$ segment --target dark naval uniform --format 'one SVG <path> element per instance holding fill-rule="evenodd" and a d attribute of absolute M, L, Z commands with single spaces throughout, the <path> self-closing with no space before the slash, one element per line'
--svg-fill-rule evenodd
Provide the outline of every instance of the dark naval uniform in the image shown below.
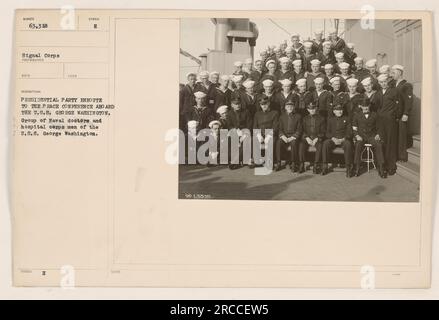
<path fill-rule="evenodd" d="M 314 163 L 317 164 L 321 162 L 322 156 L 322 148 L 323 140 L 325 136 L 326 126 L 325 119 L 317 113 L 313 116 L 309 114 L 303 118 L 303 133 L 301 141 L 299 150 L 299 154 L 300 162 L 304 163 L 306 159 L 306 155 L 309 145 L 305 138 L 310 138 L 313 140 L 318 137 L 318 140 L 315 146 L 316 150 Z"/>
<path fill-rule="evenodd" d="M 367 115 L 362 112 L 355 113 L 353 120 L 352 125 L 354 129 L 354 136 L 358 135 L 364 140 L 355 142 L 355 149 L 354 162 L 358 167 L 361 163 L 361 154 L 364 148 L 364 144 L 368 143 L 372 145 L 375 151 L 375 160 L 381 167 L 384 163 L 384 159 L 382 138 L 381 129 L 380 130 L 378 115 L 373 112 L 368 113 Z M 375 140 L 376 134 L 380 134 L 381 140 Z"/>
<path fill-rule="evenodd" d="M 299 97 L 292 91 L 287 95 L 286 96 L 282 91 L 275 94 L 275 99 L 276 103 L 279 107 L 280 111 L 283 112 L 285 111 L 285 103 L 288 101 L 293 101 L 297 104 L 299 100 Z"/>
<path fill-rule="evenodd" d="M 329 91 L 325 90 L 319 93 L 315 90 L 314 92 L 313 90 L 313 100 L 317 102 L 317 106 L 319 114 L 324 118 L 326 119 L 326 118 L 331 110 L 331 105 L 333 101 L 333 97 L 331 93 Z"/>
<path fill-rule="evenodd" d="M 207 106 L 213 110 L 214 109 L 215 101 L 216 90 L 217 88 L 214 84 L 209 82 L 208 86 L 207 87 L 203 84 L 201 83 L 197 83 L 195 86 L 195 92 L 200 91 L 204 92 L 206 95 L 206 102 Z"/>
<path fill-rule="evenodd" d="M 289 114 L 287 112 L 283 112 L 279 119 L 279 138 L 276 145 L 276 158 L 279 163 L 281 159 L 281 154 L 282 150 L 286 150 L 289 146 L 291 147 L 290 154 L 288 161 L 291 165 L 299 162 L 298 153 L 298 149 L 300 141 L 300 137 L 302 133 L 302 116 L 298 113 L 293 112 Z M 288 138 L 295 137 L 296 139 L 288 143 L 286 143 L 280 138 L 284 136 Z"/>
<path fill-rule="evenodd" d="M 396 171 L 396 165 L 398 150 L 398 124 L 397 122 L 399 110 L 399 102 L 396 88 L 387 88 L 384 93 L 382 89 L 377 91 L 377 98 L 379 102 L 378 113 L 381 128 L 384 135 L 383 139 L 385 150 L 385 160 L 387 169 L 390 175 L 394 174 Z"/>
<path fill-rule="evenodd" d="M 356 93 L 355 95 L 351 97 L 348 93 L 348 98 L 349 98 L 346 105 L 348 119 L 349 118 L 351 122 L 353 120 L 354 114 L 362 110 L 359 109 L 359 104 L 364 100 L 364 96 L 362 94 Z"/>
<path fill-rule="evenodd" d="M 332 150 L 337 147 L 332 138 L 340 139 L 344 139 L 341 145 L 344 151 L 345 165 L 352 165 L 353 147 L 352 140 L 352 126 L 347 116 L 344 115 L 340 117 L 333 116 L 327 120 L 327 126 L 326 135 L 327 139 L 323 145 L 323 163 L 328 164 L 330 161 L 330 157 Z"/>
<path fill-rule="evenodd" d="M 257 110 L 257 94 L 255 94 L 252 96 L 246 93 L 243 93 L 241 96 L 241 102 L 242 108 L 248 110 L 248 111 L 252 118 L 254 116 Z"/>
<path fill-rule="evenodd" d="M 408 160 L 407 146 L 408 130 L 408 122 L 406 121 L 404 122 L 400 120 L 403 115 L 409 116 L 413 107 L 413 86 L 405 80 L 403 80 L 396 84 L 396 88 L 398 96 L 399 102 L 399 107 L 398 122 L 399 126 L 398 135 L 398 160 L 404 161 Z"/>
<path fill-rule="evenodd" d="M 219 107 L 223 105 L 227 105 L 229 108 L 231 105 L 231 97 L 232 91 L 229 89 L 228 88 L 224 91 L 217 87 L 215 92 L 214 101 L 214 111 L 216 111 Z"/>
<path fill-rule="evenodd" d="M 200 108 L 194 106 L 190 108 L 189 108 L 185 114 L 186 124 L 190 121 L 196 121 L 198 122 L 197 131 L 208 128 L 211 121 L 215 120 L 215 115 L 212 109 L 208 107 L 204 107 Z"/>
<path fill-rule="evenodd" d="M 306 80 L 307 90 L 311 90 L 315 89 L 315 87 L 314 80 L 319 77 L 320 77 L 324 79 L 325 78 L 325 74 L 321 72 L 315 73 L 309 72 L 307 75 Z"/>

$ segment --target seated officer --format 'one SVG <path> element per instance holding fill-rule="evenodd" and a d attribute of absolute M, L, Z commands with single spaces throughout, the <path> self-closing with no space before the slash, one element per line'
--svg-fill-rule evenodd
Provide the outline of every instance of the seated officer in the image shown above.
<path fill-rule="evenodd" d="M 308 104 L 307 109 L 309 114 L 303 118 L 302 125 L 303 129 L 303 133 L 299 149 L 299 158 L 300 162 L 299 173 L 303 173 L 305 170 L 305 166 L 306 154 L 310 146 L 316 148 L 315 157 L 313 168 L 313 173 L 318 173 L 318 166 L 321 160 L 322 156 L 322 146 L 325 135 L 326 128 L 325 119 L 317 113 L 317 106 L 315 101 Z"/>
<path fill-rule="evenodd" d="M 330 161 L 330 157 L 332 150 L 338 146 L 343 148 L 346 168 L 346 177 L 351 178 L 352 165 L 353 147 L 351 139 L 352 139 L 352 127 L 348 117 L 343 114 L 343 106 L 340 104 L 336 104 L 333 108 L 334 117 L 328 117 L 326 134 L 327 140 L 324 141 L 323 146 L 323 166 L 322 175 L 326 175 L 328 172 L 328 164 Z"/>
<path fill-rule="evenodd" d="M 283 112 L 279 119 L 279 139 L 276 145 L 276 158 L 277 162 L 275 165 L 275 171 L 278 171 L 280 169 L 281 161 L 281 151 L 286 150 L 289 146 L 291 147 L 290 156 L 288 160 L 289 165 L 292 172 L 296 172 L 298 160 L 298 150 L 299 140 L 302 133 L 302 116 L 297 112 L 298 106 L 298 100 L 296 96 L 295 101 L 289 100 L 285 104 L 285 112 Z"/>
<path fill-rule="evenodd" d="M 247 163 L 252 166 L 251 157 L 244 160 L 243 156 L 243 152 L 244 144 L 247 139 L 251 139 L 251 135 L 250 131 L 252 127 L 252 116 L 249 110 L 243 108 L 241 101 L 238 95 L 232 98 L 231 104 L 232 108 L 229 112 L 229 117 L 231 121 L 226 128 L 229 130 L 231 136 L 236 135 L 238 136 L 239 144 L 239 154 L 233 154 L 232 150 L 230 153 L 231 156 L 230 169 L 235 169 L 239 168 L 242 163 Z M 251 141 L 250 144 L 251 147 Z"/>
<path fill-rule="evenodd" d="M 364 149 L 364 144 L 368 143 L 372 145 L 375 151 L 375 160 L 378 164 L 378 171 L 381 178 L 386 178 L 387 176 L 384 169 L 384 160 L 383 147 L 381 138 L 382 134 L 380 129 L 378 115 L 374 112 L 370 112 L 370 101 L 366 97 L 360 104 L 361 112 L 358 112 L 354 115 L 352 125 L 354 134 L 355 146 L 354 162 L 355 164 L 355 174 L 357 177 L 360 175 L 361 155 Z"/>
<path fill-rule="evenodd" d="M 271 110 L 270 103 L 270 99 L 266 95 L 262 94 L 259 99 L 260 110 L 256 112 L 253 123 L 254 135 L 256 133 L 257 141 L 253 147 L 260 150 L 263 146 L 266 147 L 271 141 L 273 144 L 273 149 L 275 144 L 277 135 L 278 128 L 279 114 L 277 111 Z"/>

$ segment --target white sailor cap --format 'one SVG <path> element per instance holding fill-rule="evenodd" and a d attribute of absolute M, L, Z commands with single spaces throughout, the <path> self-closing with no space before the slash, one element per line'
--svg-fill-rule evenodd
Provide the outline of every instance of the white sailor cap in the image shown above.
<path fill-rule="evenodd" d="M 321 84 L 325 81 L 324 80 L 322 77 L 318 77 L 314 79 L 314 83 L 317 84 Z"/>
<path fill-rule="evenodd" d="M 384 65 L 379 68 L 379 73 L 385 73 L 389 71 L 390 71 L 390 66 L 388 65 Z"/>
<path fill-rule="evenodd" d="M 288 79 L 284 79 L 282 80 L 281 80 L 278 82 L 282 84 L 282 86 L 290 86 L 292 83 L 292 81 Z"/>
<path fill-rule="evenodd" d="M 266 65 L 267 69 L 270 64 L 275 64 L 277 63 L 273 60 L 268 60 L 266 63 Z"/>
<path fill-rule="evenodd" d="M 307 41 L 303 43 L 303 46 L 306 48 L 311 48 L 313 44 L 311 41 Z"/>
<path fill-rule="evenodd" d="M 265 50 L 261 50 L 260 53 L 260 55 L 267 54 L 267 51 Z"/>
<path fill-rule="evenodd" d="M 199 73 L 199 78 L 201 79 L 210 77 L 209 76 L 209 72 L 207 71 L 202 71 Z"/>
<path fill-rule="evenodd" d="M 349 86 L 356 86 L 358 83 L 358 79 L 352 78 L 350 78 L 346 80 L 346 82 L 348 85 Z"/>
<path fill-rule="evenodd" d="M 295 66 L 301 66 L 302 64 L 302 60 L 298 59 L 295 60 L 291 63 Z"/>
<path fill-rule="evenodd" d="M 283 63 L 288 62 L 290 62 L 290 59 L 287 57 L 281 57 L 279 60 L 279 62 Z"/>
<path fill-rule="evenodd" d="M 195 76 L 196 77 L 197 76 L 196 73 L 192 72 L 190 72 L 186 74 L 186 78 L 189 78 L 191 76 Z"/>
<path fill-rule="evenodd" d="M 320 60 L 316 59 L 314 59 L 310 62 L 312 66 L 320 66 L 321 63 Z"/>
<path fill-rule="evenodd" d="M 292 50 L 294 50 L 292 46 L 287 46 L 285 50 L 285 52 L 289 53 L 292 52 L 294 51 Z"/>
<path fill-rule="evenodd" d="M 198 121 L 194 120 L 192 120 L 187 123 L 189 129 L 193 128 L 194 130 L 198 125 Z"/>
<path fill-rule="evenodd" d="M 216 112 L 219 114 L 220 114 L 224 113 L 228 111 L 228 107 L 227 105 L 223 105 L 219 107 Z"/>
<path fill-rule="evenodd" d="M 291 38 L 295 38 L 299 39 L 300 37 L 301 36 L 297 33 L 295 33 L 291 35 Z"/>
<path fill-rule="evenodd" d="M 197 98 L 204 98 L 206 97 L 206 93 L 205 93 L 201 91 L 198 91 L 194 93 L 194 96 Z"/>
<path fill-rule="evenodd" d="M 317 35 L 322 35 L 323 34 L 323 30 L 322 29 L 318 29 L 314 31 L 314 34 Z"/>
<path fill-rule="evenodd" d="M 333 77 L 328 81 L 332 84 L 337 83 L 340 83 L 340 77 L 336 76 L 337 77 Z"/>
<path fill-rule="evenodd" d="M 255 81 L 251 80 L 247 79 L 249 80 L 244 81 L 243 86 L 248 89 L 249 88 L 253 88 L 255 84 Z"/>
<path fill-rule="evenodd" d="M 334 66 L 331 64 L 325 64 L 324 68 L 325 70 L 330 69 L 332 69 Z"/>
<path fill-rule="evenodd" d="M 232 81 L 236 83 L 237 82 L 239 82 L 243 80 L 243 75 L 234 75 L 232 79 Z"/>
<path fill-rule="evenodd" d="M 280 52 L 281 50 L 282 49 L 278 46 L 274 46 L 276 47 L 272 50 L 275 52 Z"/>
<path fill-rule="evenodd" d="M 393 70 L 397 70 L 404 71 L 404 67 L 401 65 L 395 64 L 397 65 L 393 65 L 392 68 Z"/>
<path fill-rule="evenodd" d="M 252 58 L 249 58 L 245 59 L 244 63 L 247 64 L 252 64 L 253 63 L 253 59 Z"/>
<path fill-rule="evenodd" d="M 335 54 L 335 57 L 338 58 L 343 58 L 344 57 L 344 53 L 343 52 L 339 52 Z"/>
<path fill-rule="evenodd" d="M 214 125 L 218 125 L 221 126 L 221 124 L 218 120 L 214 120 L 209 123 L 209 128 L 212 129 Z"/>
<path fill-rule="evenodd" d="M 350 49 L 353 49 L 355 46 L 355 44 L 350 42 L 345 45 Z"/>
<path fill-rule="evenodd" d="M 268 79 L 267 79 L 262 82 L 263 86 L 272 86 L 274 82 L 272 80 Z"/>
<path fill-rule="evenodd" d="M 343 62 L 339 64 L 339 68 L 342 69 L 347 69 L 351 66 L 347 63 L 345 62 Z"/>
<path fill-rule="evenodd" d="M 376 66 L 377 62 L 377 60 L 375 59 L 371 59 L 366 62 L 366 67 L 372 67 Z"/>
<path fill-rule="evenodd" d="M 378 81 L 384 81 L 388 80 L 388 75 L 386 74 L 380 74 L 377 78 Z"/>
<path fill-rule="evenodd" d="M 362 86 L 363 85 L 364 86 L 368 85 L 372 83 L 372 81 L 370 77 L 368 77 L 364 79 L 361 81 Z"/>
<path fill-rule="evenodd" d="M 226 75 L 222 75 L 221 77 L 220 75 L 220 79 L 224 81 L 229 81 L 230 80 L 230 76 Z"/>
<path fill-rule="evenodd" d="M 298 80 L 297 79 L 296 84 L 298 86 L 305 85 L 306 83 L 306 79 L 303 78 Z"/>
<path fill-rule="evenodd" d="M 244 64 L 240 61 L 235 61 L 234 64 L 235 67 L 240 67 Z"/>
<path fill-rule="evenodd" d="M 354 62 L 358 63 L 356 62 L 362 62 L 365 60 L 361 57 L 356 57 L 354 60 Z"/>
<path fill-rule="evenodd" d="M 334 28 L 330 28 L 328 31 L 328 34 L 332 35 L 330 34 L 336 34 L 337 32 L 338 31 Z"/>
<path fill-rule="evenodd" d="M 221 74 L 217 71 L 213 71 L 209 74 L 212 75 L 218 75 Z"/>
<path fill-rule="evenodd" d="M 329 41 L 324 41 L 322 45 L 322 46 L 326 47 L 324 46 L 330 46 L 333 44 Z"/>

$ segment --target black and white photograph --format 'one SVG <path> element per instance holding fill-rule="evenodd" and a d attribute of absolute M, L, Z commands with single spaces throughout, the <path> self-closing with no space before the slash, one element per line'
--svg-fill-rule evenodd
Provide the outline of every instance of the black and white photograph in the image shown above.
<path fill-rule="evenodd" d="M 179 114 L 180 138 L 179 198 L 191 200 L 269 200 L 383 202 L 418 202 L 420 189 L 422 56 L 422 20 L 356 19 L 185 18 L 180 20 L 180 61 Z"/>

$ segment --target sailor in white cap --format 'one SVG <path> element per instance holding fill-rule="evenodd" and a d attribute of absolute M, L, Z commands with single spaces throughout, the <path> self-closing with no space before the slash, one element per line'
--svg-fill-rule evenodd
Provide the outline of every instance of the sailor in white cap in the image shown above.
<path fill-rule="evenodd" d="M 212 71 L 210 74 L 210 81 L 214 86 L 218 87 L 219 85 L 219 81 L 220 73 L 216 71 Z"/>
<path fill-rule="evenodd" d="M 306 79 L 302 78 L 296 81 L 296 93 L 299 97 L 299 106 L 298 111 L 303 117 L 306 113 L 306 107 L 308 103 L 308 102 L 312 100 L 312 94 L 308 91 L 307 90 L 307 83 Z"/>
<path fill-rule="evenodd" d="M 278 46 L 276 46 L 274 50 L 275 58 L 277 60 L 279 60 L 284 54 L 283 50 Z"/>
<path fill-rule="evenodd" d="M 346 83 L 348 92 L 348 99 L 346 107 L 347 111 L 347 114 L 352 121 L 354 115 L 358 110 L 359 112 L 359 104 L 364 98 L 364 96 L 358 92 L 358 83 L 359 83 L 358 79 L 352 78 L 346 79 Z"/>
<path fill-rule="evenodd" d="M 180 124 L 184 129 L 185 125 L 183 119 L 183 113 L 195 105 L 194 91 L 196 86 L 196 81 L 197 77 L 196 73 L 192 72 L 190 72 L 186 75 L 187 83 L 181 88 L 180 93 L 180 116 L 181 114 L 180 121 L 181 119 Z"/>
<path fill-rule="evenodd" d="M 249 76 L 250 79 L 256 82 L 256 90 L 258 90 L 258 84 L 263 74 L 263 61 L 260 59 L 256 59 L 254 63 L 254 66 L 252 71 Z"/>
<path fill-rule="evenodd" d="M 396 173 L 396 163 L 398 156 L 398 124 L 396 121 L 398 118 L 400 113 L 399 102 L 399 97 L 397 91 L 397 89 L 389 86 L 389 76 L 385 73 L 379 75 L 377 79 L 381 88 L 377 91 L 377 98 L 380 103 L 378 113 L 384 132 L 385 158 L 387 174 L 392 175 Z"/>
<path fill-rule="evenodd" d="M 304 78 L 304 71 L 302 67 L 302 61 L 301 59 L 297 59 L 292 62 L 293 69 L 292 72 L 292 81 L 295 82 L 300 79 L 303 78 Z"/>
<path fill-rule="evenodd" d="M 295 59 L 296 55 L 295 57 L 295 52 L 293 48 L 291 47 L 293 46 L 289 46 L 285 49 L 285 53 L 286 57 L 288 57 L 291 61 Z"/>
<path fill-rule="evenodd" d="M 335 76 L 334 68 L 333 64 L 325 64 L 324 66 L 324 70 L 327 81 L 328 82 Z M 330 84 L 329 83 L 325 83 L 328 84 Z"/>
<path fill-rule="evenodd" d="M 387 65 L 382 65 L 379 69 L 379 73 L 381 74 L 385 74 L 389 76 L 390 74 L 390 65 L 389 65 L 385 64 Z"/>
<path fill-rule="evenodd" d="M 346 44 L 344 40 L 337 35 L 337 30 L 335 29 L 330 29 L 329 32 L 329 40 L 331 41 L 333 50 L 336 52 L 342 52 L 345 50 L 346 46 Z"/>
<path fill-rule="evenodd" d="M 233 92 L 235 92 L 240 93 L 245 91 L 243 86 L 242 85 L 243 81 L 245 81 L 245 79 L 243 75 L 241 74 L 239 75 L 232 75 L 232 84 Z"/>
<path fill-rule="evenodd" d="M 244 65 L 242 61 L 236 61 L 234 62 L 235 70 L 233 73 L 233 75 L 242 75 L 243 77 L 243 81 L 244 81 L 248 78 L 249 74 L 243 70 L 243 65 Z"/>
<path fill-rule="evenodd" d="M 323 44 L 324 40 L 323 35 L 323 31 L 322 29 L 318 29 L 314 31 L 314 39 L 312 40 L 313 46 L 313 52 L 311 53 L 317 54 L 322 51 Z"/>
<path fill-rule="evenodd" d="M 303 46 L 300 42 L 300 35 L 296 33 L 292 35 L 291 34 L 291 38 L 292 48 L 294 49 L 296 53 L 297 54 L 301 55 L 303 52 Z"/>
<path fill-rule="evenodd" d="M 370 110 L 374 112 L 377 112 L 378 106 L 378 102 L 376 92 L 377 92 L 373 87 L 373 82 L 371 77 L 370 76 L 365 78 L 361 81 L 361 85 L 364 90 L 364 94 L 370 101 L 371 107 L 370 105 Z"/>
<path fill-rule="evenodd" d="M 344 90 L 346 85 L 346 83 L 338 76 L 334 76 L 334 77 L 330 79 L 330 84 L 332 88 L 331 93 L 333 97 L 333 105 L 337 104 L 341 104 L 344 108 L 345 112 L 346 110 L 346 106 L 348 102 L 349 98 L 349 94 Z"/>
<path fill-rule="evenodd" d="M 267 72 L 261 77 L 260 81 L 261 85 L 265 79 L 266 80 L 268 79 L 274 82 L 277 82 L 276 68 L 276 64 L 275 60 L 268 60 L 266 64 Z"/>
<path fill-rule="evenodd" d="M 242 107 L 250 112 L 251 115 L 254 115 L 256 111 L 257 100 L 257 96 L 255 90 L 255 86 L 256 82 L 252 80 L 248 79 L 242 84 L 245 88 L 245 94 L 241 95 L 241 99 Z"/>
<path fill-rule="evenodd" d="M 248 74 L 250 74 L 252 71 L 253 64 L 253 60 L 252 58 L 248 58 L 244 60 L 243 66 L 242 70 Z"/>
<path fill-rule="evenodd" d="M 331 42 L 327 41 L 324 41 L 322 44 L 320 52 L 319 51 L 317 55 L 317 59 L 318 59 L 321 61 L 322 65 L 331 64 L 335 64 L 336 62 L 333 51 L 332 52 L 331 46 Z"/>
<path fill-rule="evenodd" d="M 286 78 L 286 79 L 279 80 L 279 82 L 281 86 L 281 91 L 277 93 L 276 92 L 275 99 L 276 101 L 279 105 L 280 110 L 284 112 L 285 103 L 289 100 L 293 99 L 293 97 L 295 94 L 292 89 L 292 85 L 293 83 L 290 79 Z"/>
<path fill-rule="evenodd" d="M 209 167 L 215 166 L 221 164 L 220 153 L 222 140 L 221 139 L 220 131 L 222 128 L 222 124 L 221 120 L 212 120 L 209 124 L 210 131 L 209 134 L 209 139 L 208 158 L 200 163 L 205 164 Z M 205 161 L 207 163 L 202 163 Z"/>
<path fill-rule="evenodd" d="M 365 65 L 367 70 L 368 70 L 370 75 L 376 79 L 379 74 L 377 71 L 377 60 L 375 59 L 371 59 L 367 61 L 366 61 Z"/>
<path fill-rule="evenodd" d="M 331 94 L 331 93 L 324 89 L 325 80 L 321 77 L 316 77 L 318 78 L 314 79 L 314 84 L 316 89 L 313 93 L 313 98 L 317 103 L 318 111 L 320 115 L 326 119 L 328 115 L 328 112 L 330 109 L 333 98 Z"/>
<path fill-rule="evenodd" d="M 339 52 L 335 54 L 336 62 L 339 63 L 344 62 L 344 54 L 343 52 Z"/>
<path fill-rule="evenodd" d="M 398 160 L 403 161 L 408 161 L 408 157 L 407 150 L 408 144 L 407 140 L 408 134 L 408 124 L 409 116 L 413 107 L 413 85 L 404 79 L 404 66 L 397 64 L 392 66 L 391 71 L 391 76 L 394 82 L 394 85 L 397 91 L 399 98 L 399 105 L 400 111 L 398 115 L 398 122 L 399 126 L 398 135 Z"/>
<path fill-rule="evenodd" d="M 194 120 L 197 124 L 196 131 L 208 128 L 210 121 L 214 120 L 215 116 L 212 108 L 206 107 L 206 100 L 207 96 L 204 91 L 196 91 L 194 94 L 196 104 L 185 113 L 185 120 L 186 124 Z M 188 128 L 189 130 L 189 125 Z"/>
<path fill-rule="evenodd" d="M 231 93 L 232 93 L 230 89 L 229 88 L 230 80 L 231 82 L 230 76 L 226 75 L 221 75 L 219 81 L 219 85 L 216 89 L 215 95 L 214 98 L 214 111 L 215 109 L 216 111 L 219 106 L 226 105 L 230 106 Z"/>
<path fill-rule="evenodd" d="M 279 60 L 280 66 L 279 70 L 276 71 L 276 77 L 278 81 L 284 79 L 291 79 L 292 77 L 292 72 L 290 69 L 290 59 L 286 57 L 281 57 Z"/>
<path fill-rule="evenodd" d="M 315 87 L 314 81 L 317 77 L 321 77 L 323 78 L 326 76 L 321 72 L 320 65 L 321 67 L 321 62 L 317 59 L 313 59 L 311 62 L 311 72 L 308 72 L 308 73 L 306 77 L 307 81 L 307 86 L 308 90 Z"/>
<path fill-rule="evenodd" d="M 304 50 L 302 54 L 303 65 L 305 69 L 306 72 L 311 72 L 311 61 L 315 59 L 316 59 L 316 54 L 314 54 L 312 53 L 313 49 L 313 43 L 310 41 L 305 41 L 303 45 Z"/>
<path fill-rule="evenodd" d="M 350 72 L 350 66 L 347 62 L 343 62 L 338 65 L 338 66 L 340 70 L 340 75 L 344 80 L 348 80 L 348 79 L 352 78 L 352 74 Z"/>
<path fill-rule="evenodd" d="M 364 68 L 364 59 L 361 57 L 356 57 L 354 60 L 355 65 L 355 69 L 354 74 L 355 78 L 361 81 L 365 78 L 369 76 L 369 72 Z"/>
<path fill-rule="evenodd" d="M 210 75 L 208 71 L 201 71 L 199 74 L 199 81 L 196 85 L 195 91 L 203 91 L 207 96 L 206 95 L 206 100 L 207 106 L 213 109 L 214 105 L 214 98 L 216 90 L 216 85 L 213 84 L 209 79 Z"/>

